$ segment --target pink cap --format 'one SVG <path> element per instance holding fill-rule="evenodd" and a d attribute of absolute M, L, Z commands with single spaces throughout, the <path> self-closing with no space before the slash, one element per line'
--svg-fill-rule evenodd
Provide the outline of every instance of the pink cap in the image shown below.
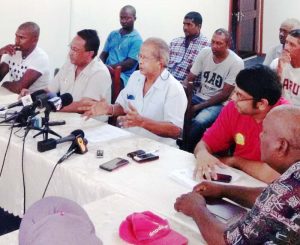
<path fill-rule="evenodd" d="M 138 245 L 142 244 L 153 245 L 165 245 L 169 244 L 176 245 L 184 245 L 188 243 L 187 238 L 172 230 L 171 230 L 167 220 L 163 219 L 149 211 L 138 213 L 134 213 L 126 217 L 126 219 L 121 224 L 119 228 L 119 234 L 122 239 L 130 243 Z"/>

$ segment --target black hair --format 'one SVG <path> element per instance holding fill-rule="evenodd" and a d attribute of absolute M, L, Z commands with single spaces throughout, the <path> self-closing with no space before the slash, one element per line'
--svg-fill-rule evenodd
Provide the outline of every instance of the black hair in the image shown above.
<path fill-rule="evenodd" d="M 184 19 L 188 19 L 192 20 L 192 22 L 198 25 L 202 25 L 202 17 L 200 13 L 192 11 L 192 12 L 187 13 L 184 18 Z"/>
<path fill-rule="evenodd" d="M 251 95 L 254 99 L 254 103 L 258 102 L 262 99 L 267 99 L 269 104 L 271 106 L 277 103 L 277 102 L 281 96 L 282 90 L 282 86 L 279 78 L 277 74 L 273 70 L 266 66 L 260 64 L 244 69 L 239 72 L 236 78 L 236 83 L 238 87 L 246 92 Z"/>
<path fill-rule="evenodd" d="M 298 38 L 300 38 L 300 29 L 294 29 L 290 31 L 289 34 L 290 35 L 293 37 Z"/>
<path fill-rule="evenodd" d="M 97 55 L 100 44 L 100 40 L 99 38 L 96 30 L 89 29 L 85 29 L 78 32 L 77 33 L 78 36 L 82 38 L 86 42 L 85 45 L 85 50 L 88 51 L 94 51 L 93 58 Z"/>

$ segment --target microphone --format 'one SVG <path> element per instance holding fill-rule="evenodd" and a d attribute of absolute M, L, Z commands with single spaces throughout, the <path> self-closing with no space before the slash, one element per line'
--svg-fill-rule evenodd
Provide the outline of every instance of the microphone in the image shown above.
<path fill-rule="evenodd" d="M 29 105 L 30 106 L 24 106 L 20 112 L 16 113 L 9 117 L 4 120 L 0 121 L 0 125 L 2 123 L 6 123 L 11 121 L 14 120 L 14 121 L 19 123 L 23 125 L 27 123 L 27 121 L 28 117 L 32 116 L 33 117 L 38 114 L 39 114 L 39 112 L 35 113 L 32 109 L 33 108 Z"/>
<path fill-rule="evenodd" d="M 87 152 L 88 150 L 86 144 L 87 146 L 87 142 L 88 143 L 86 139 L 80 136 L 77 136 L 71 145 L 68 151 L 59 159 L 58 164 L 62 163 L 64 161 L 70 157 L 73 153 L 83 154 Z"/>
<path fill-rule="evenodd" d="M 50 150 L 55 149 L 57 145 L 58 144 L 70 141 L 74 141 L 75 140 L 77 136 L 82 136 L 80 137 L 84 138 L 84 133 L 82 130 L 78 129 L 73 131 L 69 135 L 63 138 L 57 140 L 52 138 L 37 142 L 37 150 L 40 152 L 44 152 Z"/>
<path fill-rule="evenodd" d="M 19 100 L 16 102 L 10 104 L 6 106 L 0 108 L 0 111 L 6 110 L 15 107 L 20 106 L 24 106 L 32 104 L 35 100 L 36 101 L 37 96 L 38 96 L 45 93 L 45 90 L 37 90 L 31 94 L 23 97 Z"/>

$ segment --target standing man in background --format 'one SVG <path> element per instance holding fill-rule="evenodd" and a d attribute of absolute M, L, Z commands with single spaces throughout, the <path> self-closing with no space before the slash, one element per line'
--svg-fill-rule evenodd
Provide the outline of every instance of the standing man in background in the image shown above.
<path fill-rule="evenodd" d="M 177 80 L 182 81 L 186 78 L 189 72 L 191 67 L 195 60 L 200 50 L 204 48 L 209 46 L 209 40 L 200 32 L 202 24 L 202 16 L 197 12 L 190 12 L 185 15 L 183 22 L 183 30 L 185 34 L 185 37 L 179 37 L 172 40 L 170 44 L 170 59 L 168 65 L 168 69 L 170 72 Z M 195 82 L 196 84 L 200 82 L 200 78 L 198 77 Z"/>
<path fill-rule="evenodd" d="M 14 93 L 20 93 L 22 89 L 26 88 L 31 92 L 41 89 L 46 88 L 50 79 L 50 72 L 48 55 L 41 49 L 37 45 L 39 39 L 40 29 L 36 23 L 32 22 L 25 22 L 18 27 L 15 36 L 15 44 L 10 44 L 0 49 L 0 57 L 1 61 L 0 66 L 0 80 L 1 82 L 8 73 L 9 75 L 9 81 L 3 81 L 2 86 Z"/>
<path fill-rule="evenodd" d="M 114 68 L 118 66 L 122 67 L 121 79 L 123 82 L 123 86 L 126 86 L 128 80 L 130 76 L 136 69 L 138 65 L 138 56 L 142 43 L 142 39 L 140 35 L 134 28 L 134 23 L 136 19 L 136 11 L 134 7 L 130 5 L 126 5 L 121 9 L 120 14 L 120 21 L 122 28 L 119 30 L 112 31 L 109 35 L 107 39 L 103 50 L 100 55 L 100 59 L 106 64 Z"/>
<path fill-rule="evenodd" d="M 291 19 L 287 19 L 281 23 L 279 31 L 279 36 L 280 44 L 270 49 L 266 54 L 265 60 L 264 60 L 263 64 L 269 66 L 272 62 L 272 61 L 280 56 L 284 48 L 284 47 L 288 33 L 293 29 L 297 27 L 300 27 L 300 22 L 299 20 L 294 18 L 289 18 Z"/>

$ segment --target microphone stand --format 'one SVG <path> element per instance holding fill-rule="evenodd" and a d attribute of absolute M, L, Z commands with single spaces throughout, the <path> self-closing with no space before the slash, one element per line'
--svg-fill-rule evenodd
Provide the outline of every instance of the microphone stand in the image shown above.
<path fill-rule="evenodd" d="M 38 128 L 34 127 L 33 129 L 40 131 L 40 132 L 33 136 L 33 138 L 34 138 L 42 134 L 43 135 L 43 139 L 46 140 L 48 139 L 48 135 L 49 133 L 56 136 L 60 138 L 62 138 L 59 134 L 54 131 L 50 129 L 49 124 L 49 119 L 50 109 L 47 105 L 46 107 L 44 120 L 45 124 L 44 122 L 44 127 L 42 128 Z"/>

